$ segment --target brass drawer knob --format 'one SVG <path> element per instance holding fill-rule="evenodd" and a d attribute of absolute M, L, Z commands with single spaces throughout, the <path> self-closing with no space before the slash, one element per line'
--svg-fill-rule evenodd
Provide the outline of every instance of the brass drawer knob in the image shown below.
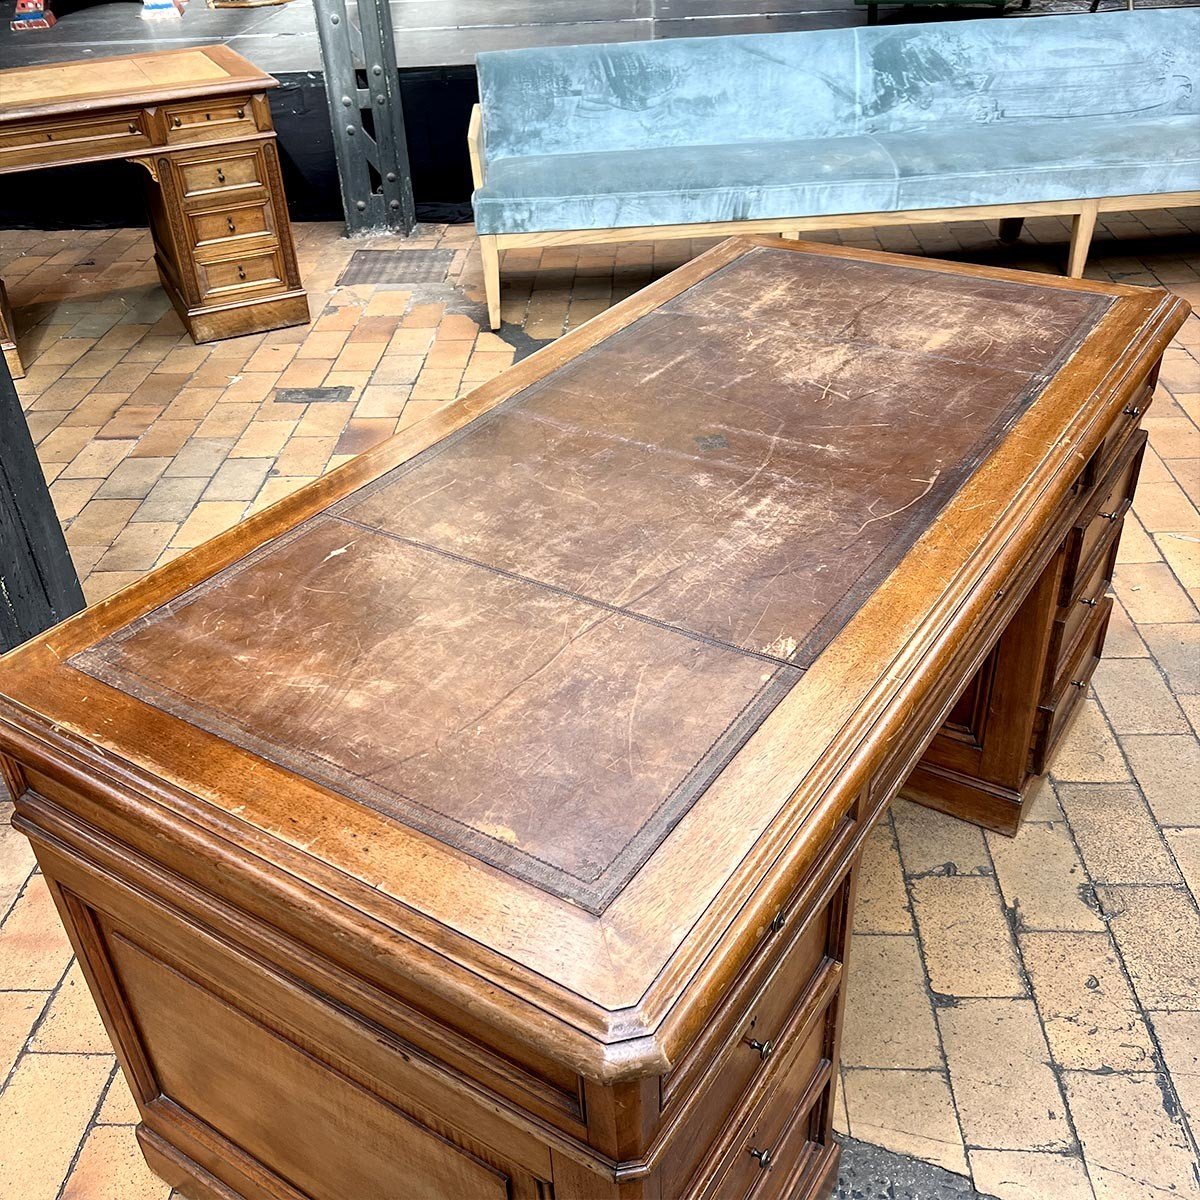
<path fill-rule="evenodd" d="M 238 119 L 244 119 L 245 113 L 244 108 L 240 107 L 236 109 L 236 115 Z"/>
<path fill-rule="evenodd" d="M 129 134 L 137 134 L 139 131 L 138 126 L 133 122 L 129 122 L 127 127 Z"/>
<path fill-rule="evenodd" d="M 247 277 L 243 266 L 239 264 L 237 268 L 237 271 L 239 279 L 243 280 Z"/>
<path fill-rule="evenodd" d="M 236 226 L 232 218 L 228 217 L 226 218 L 228 231 L 232 233 L 236 232 Z"/>
<path fill-rule="evenodd" d="M 1143 410 L 1137 406 L 1125 407 L 1123 414 L 1132 418 L 1136 418 L 1141 415 Z"/>
<path fill-rule="evenodd" d="M 1109 521 L 1117 521 L 1120 515 L 1118 512 L 1102 513 L 1104 512 L 1098 514 L 1100 518 Z"/>
<path fill-rule="evenodd" d="M 783 911 L 781 910 L 775 914 L 770 923 L 769 930 L 772 933 L 777 933 L 781 931 L 785 924 L 785 917 Z"/>
<path fill-rule="evenodd" d="M 1096 607 L 1098 603 L 1098 600 L 1093 598 L 1082 598 L 1080 602 L 1085 606 L 1092 608 Z"/>
<path fill-rule="evenodd" d="M 755 1039 L 746 1039 L 746 1044 L 752 1049 L 758 1053 L 761 1061 L 766 1062 L 773 1054 L 775 1047 L 773 1041 L 769 1040 L 762 1041 Z"/>
<path fill-rule="evenodd" d="M 758 1161 L 759 1168 L 763 1170 L 768 1170 L 773 1164 L 773 1156 L 770 1149 L 761 1149 L 750 1147 L 747 1152 Z"/>
<path fill-rule="evenodd" d="M 182 119 L 178 116 L 172 117 L 172 124 L 174 128 L 180 128 L 182 125 Z"/>
<path fill-rule="evenodd" d="M 217 181 L 220 183 L 224 183 L 226 179 L 222 168 L 218 167 L 216 174 Z"/>
<path fill-rule="evenodd" d="M 1075 688 L 1082 689 L 1086 687 L 1086 680 L 1071 680 L 1070 686 Z"/>

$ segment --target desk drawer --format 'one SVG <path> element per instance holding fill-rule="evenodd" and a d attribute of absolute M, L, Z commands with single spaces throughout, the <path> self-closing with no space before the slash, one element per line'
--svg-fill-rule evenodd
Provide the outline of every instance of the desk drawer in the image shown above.
<path fill-rule="evenodd" d="M 164 109 L 169 144 L 222 140 L 252 134 L 257 131 L 248 98 L 229 99 L 223 98 L 205 102 L 191 102 L 169 106 Z"/>
<path fill-rule="evenodd" d="M 1097 561 L 1105 555 L 1108 547 L 1117 537 L 1121 523 L 1132 502 L 1148 434 L 1137 430 L 1121 449 L 1115 462 L 1097 486 L 1081 517 L 1068 535 L 1065 561 L 1060 593 L 1060 604 L 1065 607 L 1079 594 Z"/>
<path fill-rule="evenodd" d="M 152 146 L 151 140 L 146 131 L 144 114 L 140 109 L 125 113 L 84 119 L 31 122 L 0 130 L 0 168 L 11 168 L 24 165 L 47 165 L 58 162 L 68 162 L 77 158 L 134 153 Z"/>
<path fill-rule="evenodd" d="M 1052 628 L 1043 697 L 1048 699 L 1060 692 L 1064 682 L 1064 677 L 1089 621 L 1104 602 L 1105 594 L 1111 582 L 1117 556 L 1120 528 L 1118 524 L 1104 554 L 1096 558 L 1076 590 L 1076 594 L 1067 605 L 1060 607 Z"/>
<path fill-rule="evenodd" d="M 196 266 L 202 300 L 208 301 L 229 299 L 282 286 L 282 266 L 278 249 L 271 248 L 213 262 L 197 262 Z"/>
<path fill-rule="evenodd" d="M 193 247 L 203 256 L 224 258 L 235 252 L 248 240 L 259 240 L 264 236 L 273 237 L 275 233 L 270 201 L 265 199 L 187 213 Z"/>
<path fill-rule="evenodd" d="M 187 199 L 243 189 L 265 187 L 265 169 L 262 155 L 256 147 L 231 149 L 221 153 L 212 150 L 204 155 L 175 160 L 183 196 Z"/>
<path fill-rule="evenodd" d="M 1059 689 L 1051 701 L 1038 709 L 1031 748 L 1029 768 L 1032 774 L 1039 775 L 1044 772 L 1075 708 L 1084 696 L 1093 673 L 1100 660 L 1113 603 L 1111 597 L 1105 597 L 1099 604 L 1062 673 Z"/>

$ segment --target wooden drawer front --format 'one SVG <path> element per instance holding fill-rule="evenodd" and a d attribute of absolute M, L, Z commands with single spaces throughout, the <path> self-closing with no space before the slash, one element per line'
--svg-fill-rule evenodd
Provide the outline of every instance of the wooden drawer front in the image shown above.
<path fill-rule="evenodd" d="M 278 250 L 271 249 L 218 261 L 197 263 L 197 273 L 200 281 L 202 298 L 208 300 L 233 298 L 243 293 L 251 293 L 282 286 L 282 268 Z"/>
<path fill-rule="evenodd" d="M 1131 505 L 1148 435 L 1140 430 L 1124 446 L 1117 460 L 1096 488 L 1079 521 L 1068 536 L 1066 557 L 1060 593 L 1060 602 L 1065 608 L 1083 589 L 1096 562 L 1105 554 L 1108 543 L 1115 540 L 1122 520 Z"/>
<path fill-rule="evenodd" d="M 255 148 L 188 159 L 177 164 L 185 199 L 239 189 L 265 186 L 265 171 L 261 154 Z"/>
<path fill-rule="evenodd" d="M 168 142 L 174 144 L 232 138 L 257 132 L 248 98 L 240 99 L 226 99 L 222 98 L 206 103 L 190 103 L 171 106 L 164 109 Z"/>
<path fill-rule="evenodd" d="M 1154 385 L 1148 380 L 1139 387 L 1107 434 L 1101 446 L 1092 457 L 1084 474 L 1084 485 L 1091 486 L 1104 476 L 1109 469 L 1122 444 L 1142 419 L 1153 402 Z"/>
<path fill-rule="evenodd" d="M 10 168 L 23 165 L 41 165 L 70 160 L 82 156 L 93 157 L 105 154 L 119 155 L 146 149 L 152 144 L 145 128 L 143 111 L 135 110 L 128 113 L 51 123 L 39 122 L 0 130 L 0 168 Z"/>
<path fill-rule="evenodd" d="M 188 213 L 187 218 L 191 228 L 193 245 L 200 252 L 219 253 L 224 257 L 246 240 L 274 234 L 270 201 L 263 200 L 224 208 Z"/>
<path fill-rule="evenodd" d="M 1030 770 L 1034 775 L 1043 773 L 1075 707 L 1084 696 L 1092 675 L 1100 660 L 1113 602 L 1110 597 L 1105 597 L 1100 603 L 1062 674 L 1060 689 L 1050 703 L 1040 707 L 1037 714 L 1030 758 Z"/>
<path fill-rule="evenodd" d="M 1047 660 L 1048 666 L 1045 695 L 1047 699 L 1059 693 L 1065 681 L 1065 676 L 1089 622 L 1104 602 L 1105 594 L 1110 584 L 1118 550 L 1118 538 L 1114 537 L 1108 544 L 1107 552 L 1096 560 L 1077 589 L 1077 594 L 1066 607 L 1061 607 L 1053 625 L 1050 648 Z M 1115 533 L 1119 535 L 1120 525 L 1115 527 Z"/>
<path fill-rule="evenodd" d="M 749 1114 L 722 1146 L 714 1159 L 704 1164 L 699 1178 L 705 1181 L 694 1190 L 673 1190 L 668 1179 L 664 1177 L 663 1196 L 696 1195 L 698 1200 L 747 1200 L 751 1197 L 791 1195 L 788 1186 L 803 1169 L 819 1138 L 814 1112 L 824 1090 L 828 1087 L 831 1066 L 825 1055 L 825 1022 L 820 1019 L 805 1039 L 785 1061 Z"/>

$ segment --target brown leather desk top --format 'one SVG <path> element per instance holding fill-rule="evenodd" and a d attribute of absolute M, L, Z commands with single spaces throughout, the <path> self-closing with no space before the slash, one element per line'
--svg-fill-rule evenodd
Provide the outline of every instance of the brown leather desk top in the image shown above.
<path fill-rule="evenodd" d="M 747 900 L 802 868 L 806 840 L 882 755 L 937 666 L 939 644 L 983 612 L 1005 567 L 1084 461 L 1123 375 L 1164 344 L 1171 304 L 1162 293 L 756 239 L 731 240 L 433 418 L 81 618 L 0 668 L 0 688 L 164 806 L 255 835 L 246 843 L 331 892 L 368 883 L 393 927 L 608 1044 L 648 1033 L 717 942 L 764 912 Z"/>

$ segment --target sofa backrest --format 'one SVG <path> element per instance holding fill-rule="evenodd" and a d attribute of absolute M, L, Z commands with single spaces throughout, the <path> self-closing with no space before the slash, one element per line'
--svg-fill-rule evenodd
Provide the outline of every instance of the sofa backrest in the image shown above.
<path fill-rule="evenodd" d="M 944 121 L 977 123 L 1200 113 L 1200 9 L 1185 8 L 760 35 L 710 37 L 492 52 L 477 56 L 487 158 L 870 134 L 927 128 Z"/>

